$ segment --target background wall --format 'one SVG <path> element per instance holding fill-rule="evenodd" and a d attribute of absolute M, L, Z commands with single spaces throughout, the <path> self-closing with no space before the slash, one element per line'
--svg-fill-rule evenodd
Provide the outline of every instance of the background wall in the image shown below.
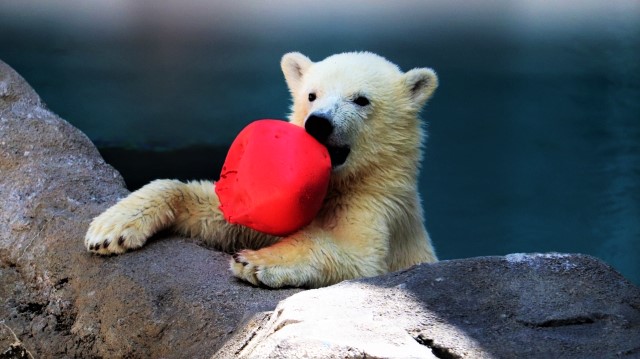
<path fill-rule="evenodd" d="M 167 177 L 216 179 L 228 145 L 241 128 L 257 118 L 283 118 L 288 114 L 289 96 L 279 68 L 280 57 L 287 51 L 299 51 L 317 60 L 342 51 L 367 50 L 381 54 L 405 69 L 428 66 L 437 70 L 442 84 L 423 113 L 429 136 L 420 184 L 428 226 L 441 259 L 520 252 L 581 252 L 601 257 L 635 282 L 640 283 L 640 129 L 640 3 L 636 1 L 576 0 L 557 2 L 516 0 L 475 2 L 455 1 L 278 1 L 155 1 L 5 0 L 0 3 L 0 59 L 10 64 L 32 84 L 51 109 L 89 135 L 113 165 L 120 169 L 132 190 L 153 178 Z"/>

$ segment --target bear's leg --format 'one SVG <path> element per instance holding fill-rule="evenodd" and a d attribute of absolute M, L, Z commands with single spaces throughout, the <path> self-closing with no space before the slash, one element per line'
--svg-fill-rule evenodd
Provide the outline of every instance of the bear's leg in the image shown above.
<path fill-rule="evenodd" d="M 209 181 L 197 181 L 186 183 L 175 180 L 156 180 L 135 191 L 95 218 L 90 225 L 85 238 L 85 245 L 90 251 L 100 254 L 122 253 L 129 249 L 141 247 L 149 237 L 160 230 L 171 228 L 187 236 L 198 237 L 217 249 L 230 252 L 245 248 L 257 249 L 275 242 L 278 238 L 261 234 L 244 227 L 231 225 L 226 222 L 219 208 L 219 203 L 213 183 Z"/>
<path fill-rule="evenodd" d="M 182 209 L 186 190 L 186 184 L 176 180 L 156 180 L 135 191 L 93 219 L 85 237 L 85 245 L 90 251 L 100 254 L 122 253 L 129 249 L 141 247 L 151 235 L 174 224 L 177 212 Z"/>
<path fill-rule="evenodd" d="M 333 284 L 343 280 L 378 275 L 389 271 L 385 260 L 388 252 L 388 239 L 383 228 L 351 225 L 348 230 L 325 230 L 311 225 L 303 230 L 281 240 L 274 245 L 257 250 L 244 250 L 234 255 L 230 263 L 234 275 L 255 285 L 263 285 L 275 288 L 290 286 L 315 288 Z"/>
<path fill-rule="evenodd" d="M 209 245 L 219 250 L 231 253 L 246 248 L 257 249 L 274 243 L 280 238 L 260 233 L 244 226 L 230 224 L 225 220 L 220 208 L 220 203 L 215 190 L 214 184 L 208 181 L 186 183 L 181 196 L 182 207 L 176 213 L 173 228 L 183 235 L 202 239 Z"/>

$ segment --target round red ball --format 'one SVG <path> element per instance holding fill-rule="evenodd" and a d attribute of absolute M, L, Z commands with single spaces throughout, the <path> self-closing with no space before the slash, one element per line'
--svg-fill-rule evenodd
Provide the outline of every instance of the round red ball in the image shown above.
<path fill-rule="evenodd" d="M 256 121 L 250 124 L 241 131 L 232 144 L 227 155 L 219 180 L 214 186 L 220 202 L 220 208 L 225 218 L 229 223 L 243 225 L 264 233 L 280 236 L 288 235 L 306 226 L 314 219 L 321 207 L 328 188 L 331 169 L 330 158 L 326 148 L 307 133 L 303 128 L 281 120 L 264 119 Z"/>

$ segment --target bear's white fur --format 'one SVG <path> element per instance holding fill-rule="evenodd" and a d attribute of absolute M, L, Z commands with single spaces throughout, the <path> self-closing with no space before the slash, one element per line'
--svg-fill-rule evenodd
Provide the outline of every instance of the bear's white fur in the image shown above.
<path fill-rule="evenodd" d="M 213 183 L 208 181 L 184 183 L 174 180 L 157 180 L 132 193 L 93 220 L 86 235 L 85 244 L 90 251 L 100 254 L 120 253 L 143 245 L 150 236 L 162 229 L 170 227 L 185 235 L 201 238 L 220 250 L 236 253 L 231 261 L 231 269 L 234 275 L 255 285 L 321 287 L 347 279 L 373 276 L 406 268 L 414 264 L 437 261 L 430 239 L 424 226 L 417 181 L 425 136 L 418 113 L 439 84 L 436 75 L 431 69 L 419 68 L 404 73 L 395 65 L 372 53 L 360 52 L 335 55 L 315 63 L 300 53 L 289 53 L 283 57 L 281 65 L 293 99 L 290 122 L 314 132 L 308 120 L 313 116 L 321 118 L 323 133 L 314 135 L 329 148 L 335 161 L 328 194 L 320 212 L 311 224 L 292 235 L 282 238 L 268 236 L 240 226 L 227 224 L 222 216 Z"/>

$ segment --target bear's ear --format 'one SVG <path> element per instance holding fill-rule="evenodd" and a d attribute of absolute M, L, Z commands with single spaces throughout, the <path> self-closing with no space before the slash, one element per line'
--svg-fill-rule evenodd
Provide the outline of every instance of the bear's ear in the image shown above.
<path fill-rule="evenodd" d="M 404 74 L 404 83 L 409 92 L 411 100 L 414 104 L 420 108 L 432 95 L 435 90 L 438 86 L 438 79 L 436 74 L 431 68 L 416 68 L 418 69 L 413 69 Z"/>
<path fill-rule="evenodd" d="M 298 52 L 292 52 L 284 55 L 281 61 L 281 67 L 285 77 L 288 86 L 291 93 L 295 94 L 299 88 L 303 75 L 313 63 L 309 58 Z"/>

